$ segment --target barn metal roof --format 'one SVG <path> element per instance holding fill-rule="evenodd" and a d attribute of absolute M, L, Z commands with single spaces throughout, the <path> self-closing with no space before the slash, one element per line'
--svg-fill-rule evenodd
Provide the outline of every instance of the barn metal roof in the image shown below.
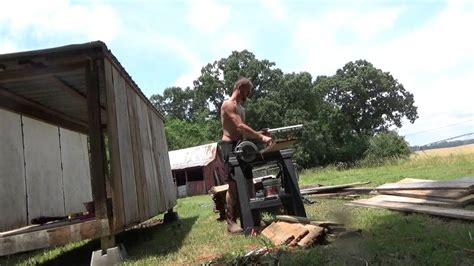
<path fill-rule="evenodd" d="M 57 117 L 86 129 L 88 127 L 86 75 L 86 63 L 96 59 L 100 60 L 106 58 L 112 63 L 121 74 L 125 80 L 160 117 L 164 118 L 163 113 L 155 108 L 126 71 L 120 63 L 103 42 L 97 41 L 88 43 L 70 45 L 53 48 L 7 54 L 0 55 L 0 107 L 20 110 L 34 114 L 41 112 L 47 113 L 47 117 Z M 103 66 L 99 64 L 99 79 L 100 100 L 103 124 L 106 124 L 106 104 L 105 81 Z M 17 106 L 21 104 L 21 109 Z"/>
<path fill-rule="evenodd" d="M 172 170 L 177 170 L 194 167 L 199 167 L 206 166 L 210 163 L 216 159 L 217 151 L 217 143 L 207 144 L 178 150 L 170 151 L 169 154 L 170 162 Z"/>

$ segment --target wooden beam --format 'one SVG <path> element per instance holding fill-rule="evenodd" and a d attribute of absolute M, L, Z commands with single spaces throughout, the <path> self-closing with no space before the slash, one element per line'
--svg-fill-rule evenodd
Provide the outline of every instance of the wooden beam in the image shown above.
<path fill-rule="evenodd" d="M 54 74 L 78 70 L 80 69 L 84 69 L 84 61 L 80 62 L 77 62 L 65 65 L 61 65 L 47 66 L 39 68 L 28 68 L 17 70 L 9 70 L 0 72 L 0 84 L 22 81 L 35 80 L 42 78 L 47 78 Z"/>
<path fill-rule="evenodd" d="M 92 191 L 96 217 L 100 219 L 107 219 L 107 223 L 110 222 L 108 217 L 107 206 L 106 181 L 105 177 L 106 165 L 105 161 L 106 157 L 104 152 L 105 150 L 101 124 L 100 98 L 99 77 L 99 62 L 91 60 L 86 65 L 86 80 L 88 107 L 89 137 L 91 161 L 91 179 Z M 104 252 L 109 248 L 115 246 L 115 242 L 114 235 L 110 235 L 110 229 L 106 236 L 101 237 L 101 248 Z"/>
<path fill-rule="evenodd" d="M 104 152 L 104 142 L 101 127 L 100 101 L 98 81 L 98 68 L 96 62 L 89 62 L 86 66 L 86 73 L 87 89 L 89 134 L 91 161 L 91 170 L 93 199 L 95 204 L 95 213 L 97 218 L 107 218 L 106 194 L 105 177 L 105 171 L 103 162 L 105 159 Z"/>
<path fill-rule="evenodd" d="M 32 250 L 50 247 L 59 245 L 63 245 L 68 243 L 88 239 L 94 239 L 105 236 L 109 234 L 109 225 L 107 219 L 103 219 L 99 220 L 95 220 L 82 222 L 69 225 L 65 225 L 47 229 L 14 235 L 4 237 L 0 237 L 0 256 L 7 255 Z"/>
<path fill-rule="evenodd" d="M 42 120 L 42 121 L 60 126 L 64 128 L 83 133 L 88 133 L 87 122 L 73 118 L 63 113 L 56 111 L 45 106 L 32 100 L 26 98 L 22 96 L 9 91 L 1 86 L 0 88 L 0 107 L 25 115 L 29 116 L 36 119 Z"/>

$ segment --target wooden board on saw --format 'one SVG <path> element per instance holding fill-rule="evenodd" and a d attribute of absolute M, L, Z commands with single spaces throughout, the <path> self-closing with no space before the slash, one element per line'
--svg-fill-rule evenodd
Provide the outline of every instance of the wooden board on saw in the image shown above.
<path fill-rule="evenodd" d="M 312 225 L 305 225 L 297 223 L 290 223 L 279 221 L 278 222 L 274 222 L 265 228 L 261 233 L 264 236 L 273 242 L 276 246 L 281 245 L 287 244 L 291 246 L 299 245 L 305 247 L 309 246 L 323 234 L 324 234 L 324 228 L 318 226 Z M 311 235 L 308 235 L 311 231 Z M 299 242 L 304 241 L 301 243 Z"/>
<path fill-rule="evenodd" d="M 415 212 L 445 217 L 455 218 L 473 221 L 474 219 L 474 211 L 465 209 L 453 208 L 448 208 L 433 206 L 429 206 L 410 203 L 406 203 L 394 202 L 375 200 L 372 198 L 368 199 L 355 200 L 347 204 L 347 205 L 367 207 L 382 208 L 399 211 L 408 212 Z"/>
<path fill-rule="evenodd" d="M 378 192 L 382 194 L 395 195 L 400 196 L 420 198 L 427 198 L 432 199 L 438 201 L 445 199 L 457 200 L 464 197 L 471 195 L 471 191 L 464 189 L 452 189 L 436 190 L 428 189 L 422 190 L 415 189 L 411 190 L 379 190 Z M 409 178 L 405 178 L 397 182 L 399 184 L 411 183 L 420 182 L 435 182 L 434 180 L 430 180 Z M 457 179 L 457 180 L 463 180 L 469 181 L 468 178 Z"/>

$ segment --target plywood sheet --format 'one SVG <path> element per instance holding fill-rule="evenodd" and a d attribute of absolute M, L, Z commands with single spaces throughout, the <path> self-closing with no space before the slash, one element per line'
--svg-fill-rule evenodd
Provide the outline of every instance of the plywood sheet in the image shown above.
<path fill-rule="evenodd" d="M 0 199 L 0 231 L 5 231 L 27 225 L 26 183 L 25 178 L 22 132 L 21 125 L 21 116 L 17 114 L 1 109 L 0 110 Z"/>
<path fill-rule="evenodd" d="M 122 182 L 124 206 L 126 225 L 132 224 L 139 221 L 139 217 L 135 179 L 135 173 L 132 155 L 133 153 L 132 148 L 128 107 L 125 82 L 119 73 L 113 67 L 113 75 L 115 98 L 115 103 L 117 123 L 118 137 L 120 155 L 120 167 Z"/>
<path fill-rule="evenodd" d="M 64 195 L 66 214 L 86 211 L 83 203 L 86 202 L 92 201 L 91 177 L 90 172 L 87 135 L 60 128 L 61 154 L 63 169 Z"/>
<path fill-rule="evenodd" d="M 23 117 L 24 145 L 28 201 L 28 220 L 41 216 L 60 216 L 65 215 L 65 210 L 62 177 L 58 127 L 25 117 Z"/>

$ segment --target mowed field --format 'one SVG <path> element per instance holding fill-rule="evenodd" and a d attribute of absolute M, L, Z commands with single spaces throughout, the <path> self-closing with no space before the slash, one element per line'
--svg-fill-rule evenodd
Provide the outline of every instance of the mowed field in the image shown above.
<path fill-rule="evenodd" d="M 428 150 L 422 151 L 418 151 L 414 153 L 414 156 L 447 156 L 461 154 L 474 154 L 474 144 L 470 144 L 468 145 L 459 146 L 455 147 L 443 148 Z"/>

